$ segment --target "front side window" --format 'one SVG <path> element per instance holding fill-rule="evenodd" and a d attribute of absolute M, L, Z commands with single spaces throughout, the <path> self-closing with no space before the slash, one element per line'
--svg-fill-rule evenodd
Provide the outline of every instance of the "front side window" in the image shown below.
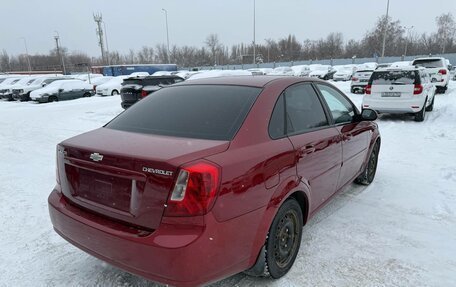
<path fill-rule="evenodd" d="M 298 84 L 300 85 L 295 85 L 289 88 L 284 92 L 285 96 L 285 102 L 287 117 L 287 134 L 296 134 L 306 132 L 320 127 L 327 126 L 328 122 L 323 108 L 317 94 L 311 84 Z"/>
<path fill-rule="evenodd" d="M 344 96 L 334 89 L 326 85 L 316 84 L 326 102 L 329 108 L 335 123 L 335 124 L 346 123 L 352 122 L 355 115 L 355 111 L 353 106 L 349 100 L 344 97 Z"/>

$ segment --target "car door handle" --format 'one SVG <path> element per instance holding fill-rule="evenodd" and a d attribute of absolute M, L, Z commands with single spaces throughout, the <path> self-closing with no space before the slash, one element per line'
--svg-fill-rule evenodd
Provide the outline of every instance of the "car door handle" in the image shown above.
<path fill-rule="evenodd" d="M 343 140 L 348 141 L 352 139 L 353 137 L 354 136 L 350 134 L 347 134 L 343 135 Z"/>
<path fill-rule="evenodd" d="M 303 158 L 306 155 L 314 153 L 315 151 L 316 150 L 314 145 L 306 145 L 305 147 L 300 150 L 299 154 L 299 158 Z"/>

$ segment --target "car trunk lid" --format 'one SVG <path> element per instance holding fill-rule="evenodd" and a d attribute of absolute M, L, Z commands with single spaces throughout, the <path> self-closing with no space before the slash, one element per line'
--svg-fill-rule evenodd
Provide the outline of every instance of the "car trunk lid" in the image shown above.
<path fill-rule="evenodd" d="M 183 164 L 194 160 L 225 151 L 229 145 L 229 141 L 219 141 L 179 138 L 132 133 L 104 128 L 103 128 L 72 138 L 64 142 L 59 146 L 58 159 L 58 172 L 63 194 L 73 203 L 83 208 L 119 221 L 135 226 L 147 229 L 156 229 L 160 223 L 169 193 L 173 187 L 179 166 Z"/>

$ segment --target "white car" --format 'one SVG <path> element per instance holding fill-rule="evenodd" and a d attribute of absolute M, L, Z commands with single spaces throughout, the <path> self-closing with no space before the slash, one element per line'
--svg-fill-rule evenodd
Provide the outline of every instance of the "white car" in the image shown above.
<path fill-rule="evenodd" d="M 93 89 L 95 90 L 98 85 L 101 85 L 108 82 L 109 81 L 114 77 L 111 76 L 104 76 L 100 77 L 96 77 L 92 79 L 91 80 L 90 84 L 93 85 Z"/>
<path fill-rule="evenodd" d="M 64 77 L 60 76 L 61 77 L 55 76 L 40 76 L 32 81 L 28 84 L 20 85 L 19 84 L 15 86 L 15 87 L 12 91 L 12 96 L 14 100 L 26 101 L 30 100 L 30 93 L 35 90 L 40 89 L 55 81 L 65 79 Z"/>
<path fill-rule="evenodd" d="M 319 66 L 315 66 L 313 71 L 309 74 L 310 77 L 317 78 L 325 80 L 327 80 L 331 79 L 336 71 L 330 66 L 328 65 L 317 65 Z"/>
<path fill-rule="evenodd" d="M 285 75 L 292 76 L 294 75 L 294 71 L 290 68 L 292 67 L 282 66 L 281 66 L 274 68 L 274 70 L 268 75 Z"/>
<path fill-rule="evenodd" d="M 30 84 L 32 82 L 37 78 L 36 77 L 24 76 L 23 77 L 17 78 L 12 78 L 15 80 L 9 81 L 5 80 L 1 86 L 0 87 L 0 97 L 9 101 L 13 100 L 13 89 L 14 89 L 19 86 L 26 85 Z"/>
<path fill-rule="evenodd" d="M 448 83 L 450 79 L 450 72 L 448 68 L 448 63 L 445 58 L 437 57 L 429 57 L 425 58 L 418 58 L 412 61 L 412 66 L 424 67 L 431 77 L 431 81 L 435 84 L 438 93 L 445 93 L 448 87 Z"/>
<path fill-rule="evenodd" d="M 30 98 L 33 100 L 41 103 L 46 102 L 51 102 L 65 100 L 69 100 L 84 97 L 89 97 L 93 95 L 93 86 L 87 82 L 76 79 L 74 80 L 61 80 L 55 81 L 43 88 L 34 91 L 30 93 Z"/>
<path fill-rule="evenodd" d="M 415 120 L 420 122 L 424 120 L 426 111 L 432 111 L 433 109 L 436 89 L 427 72 L 424 68 L 411 67 L 391 68 L 379 69 L 374 71 L 365 89 L 366 95 L 363 97 L 362 108 L 375 110 L 379 113 L 409 113 L 415 115 Z"/>
<path fill-rule="evenodd" d="M 90 84 L 92 80 L 99 77 L 103 77 L 103 75 L 101 74 L 91 74 L 84 73 L 80 74 L 72 75 L 71 74 L 72 78 L 77 79 L 84 81 L 90 82 Z"/>
<path fill-rule="evenodd" d="M 351 79 L 355 71 L 356 67 L 353 65 L 347 65 L 336 69 L 336 73 L 333 76 L 333 80 L 336 81 L 347 81 Z"/>
<path fill-rule="evenodd" d="M 300 77 L 308 77 L 311 71 L 310 67 L 307 65 L 295 65 L 297 66 L 293 66 L 290 68 L 294 71 L 294 75 Z"/>
<path fill-rule="evenodd" d="M 122 86 L 121 85 L 124 79 L 131 77 L 133 77 L 130 75 L 122 75 L 124 76 L 120 76 L 114 77 L 107 82 L 103 84 L 101 84 L 96 87 L 96 94 L 102 96 L 112 96 L 120 94 L 120 91 Z"/>

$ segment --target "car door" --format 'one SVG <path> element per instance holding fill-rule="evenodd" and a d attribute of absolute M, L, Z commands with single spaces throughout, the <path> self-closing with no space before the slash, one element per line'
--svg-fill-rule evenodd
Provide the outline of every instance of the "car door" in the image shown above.
<path fill-rule="evenodd" d="M 349 100 L 342 93 L 328 85 L 320 83 L 316 85 L 330 112 L 332 119 L 332 123 L 342 136 L 342 164 L 337 190 L 353 180 L 360 170 L 363 163 L 367 155 L 369 143 L 370 131 L 365 122 L 361 122 L 357 120 L 358 111 L 350 100 Z"/>
<path fill-rule="evenodd" d="M 283 92 L 287 118 L 286 125 L 287 134 L 293 145 L 296 151 L 297 157 L 297 173 L 301 180 L 309 186 L 311 194 L 310 205 L 310 211 L 313 212 L 335 193 L 337 186 L 342 158 L 342 149 L 340 141 L 340 134 L 337 129 L 329 125 L 328 116 L 325 112 L 319 97 L 311 83 L 302 83 L 291 86 Z"/>
<path fill-rule="evenodd" d="M 80 82 L 74 82 L 72 83 L 71 84 L 71 99 L 75 99 L 83 97 L 84 92 L 85 92 L 83 87 L 83 82 L 79 83 Z"/>
<path fill-rule="evenodd" d="M 59 96 L 58 94 L 59 100 L 67 100 L 71 99 L 71 83 L 65 82 L 67 83 L 62 83 L 59 89 Z"/>

